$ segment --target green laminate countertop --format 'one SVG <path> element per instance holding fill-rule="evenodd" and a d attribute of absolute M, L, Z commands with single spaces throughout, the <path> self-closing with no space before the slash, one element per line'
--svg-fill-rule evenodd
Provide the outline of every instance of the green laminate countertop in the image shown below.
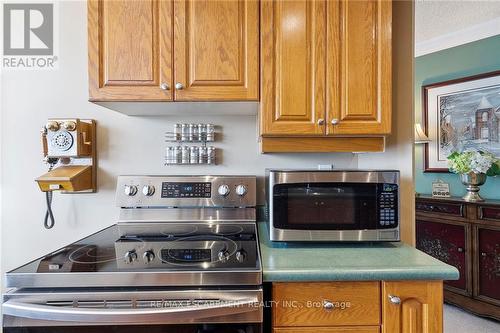
<path fill-rule="evenodd" d="M 279 243 L 270 241 L 266 222 L 259 222 L 258 227 L 263 270 L 263 282 L 312 281 L 403 280 L 455 280 L 459 278 L 458 270 L 410 246 L 400 243 L 373 243 L 349 244 L 327 243 Z"/>

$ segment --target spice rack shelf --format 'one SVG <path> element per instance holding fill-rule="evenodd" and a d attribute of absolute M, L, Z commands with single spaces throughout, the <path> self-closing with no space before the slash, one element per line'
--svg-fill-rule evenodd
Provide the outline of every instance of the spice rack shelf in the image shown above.
<path fill-rule="evenodd" d="M 166 147 L 165 165 L 216 165 L 217 160 L 216 155 L 217 149 L 206 144 L 215 142 L 216 137 L 215 126 L 211 124 L 174 124 L 174 132 L 165 132 L 165 141 L 169 143 L 176 143 L 176 145 L 171 145 Z M 192 143 L 196 143 L 199 145 L 187 145 Z"/>

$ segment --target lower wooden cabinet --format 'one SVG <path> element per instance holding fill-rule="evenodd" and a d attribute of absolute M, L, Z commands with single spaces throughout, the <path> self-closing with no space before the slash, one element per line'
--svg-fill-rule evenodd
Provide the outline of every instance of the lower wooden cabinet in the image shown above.
<path fill-rule="evenodd" d="M 443 290 L 441 281 L 404 281 L 400 282 L 382 282 L 382 311 L 383 315 L 382 320 L 382 333 L 435 333 L 442 332 L 443 328 L 443 324 L 442 320 L 443 314 Z"/>
<path fill-rule="evenodd" d="M 274 283 L 272 290 L 272 324 L 274 333 L 339 333 L 344 332 L 373 333 L 377 332 L 388 333 L 442 333 L 442 315 L 443 293 L 442 281 L 368 281 L 361 282 Z"/>

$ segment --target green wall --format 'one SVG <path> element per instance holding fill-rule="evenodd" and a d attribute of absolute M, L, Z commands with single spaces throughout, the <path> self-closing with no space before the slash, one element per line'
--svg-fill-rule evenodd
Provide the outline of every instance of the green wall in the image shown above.
<path fill-rule="evenodd" d="M 421 123 L 422 109 L 422 86 L 433 83 L 498 70 L 500 70 L 500 35 L 489 38 L 418 57 L 415 60 L 415 103 L 416 121 Z M 461 196 L 465 194 L 464 188 L 459 180 L 458 175 L 453 174 L 435 173 L 423 173 L 423 145 L 416 145 L 416 164 L 415 174 L 416 178 L 416 192 L 421 193 L 430 194 L 433 180 L 440 179 L 450 184 L 451 192 L 453 196 Z M 489 177 L 485 185 L 483 185 L 480 192 L 483 197 L 489 199 L 500 199 L 500 176 L 493 178 Z"/>

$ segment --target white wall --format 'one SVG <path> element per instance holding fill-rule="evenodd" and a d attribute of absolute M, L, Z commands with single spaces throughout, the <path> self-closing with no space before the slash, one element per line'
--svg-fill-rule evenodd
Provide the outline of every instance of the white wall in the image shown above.
<path fill-rule="evenodd" d="M 88 102 L 87 75 L 87 60 L 86 1 L 60 3 L 60 58 L 59 69 L 54 71 L 27 71 L 5 72 L 2 79 L 1 130 L 2 165 L 1 169 L 3 197 L 2 234 L 2 272 L 13 268 L 114 223 L 118 213 L 114 205 L 114 188 L 117 174 L 255 174 L 263 177 L 265 167 L 314 167 L 319 163 L 334 163 L 338 167 L 357 167 L 357 156 L 350 154 L 307 154 L 261 155 L 259 151 L 255 117 L 220 116 L 216 117 L 173 117 L 153 118 L 129 117 Z M 73 195 L 55 193 L 54 197 L 55 227 L 50 231 L 43 229 L 44 195 L 38 189 L 34 179 L 45 172 L 46 168 L 42 161 L 39 130 L 49 117 L 75 117 L 96 119 L 98 123 L 98 152 L 99 158 L 98 193 Z M 164 131 L 171 130 L 173 122 L 208 121 L 223 126 L 224 140 L 216 145 L 223 149 L 223 164 L 215 167 L 167 167 L 163 165 L 165 144 L 163 140 Z M 263 186 L 259 197 L 262 204 Z"/>

